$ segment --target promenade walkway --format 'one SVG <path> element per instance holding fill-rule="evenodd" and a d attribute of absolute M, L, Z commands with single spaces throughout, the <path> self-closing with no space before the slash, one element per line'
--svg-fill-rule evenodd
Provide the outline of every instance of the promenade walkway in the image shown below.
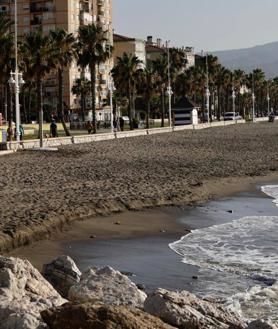
<path fill-rule="evenodd" d="M 92 135 L 84 135 L 67 137 L 55 138 L 48 138 L 44 139 L 44 147 L 56 147 L 66 145 L 87 143 L 110 140 L 121 138 L 125 138 L 158 134 L 168 133 L 186 130 L 198 130 L 211 128 L 216 127 L 228 126 L 236 124 L 245 124 L 245 120 L 239 120 L 237 121 L 233 121 L 206 123 L 195 125 L 188 125 L 162 128 L 142 129 L 138 129 L 131 131 L 127 131 L 111 133 L 104 133 Z M 28 149 L 37 148 L 39 147 L 39 142 L 38 138 L 33 140 L 29 140 L 18 143 L 19 142 L 8 142 L 7 147 L 8 150 Z M 268 118 L 257 118 L 255 122 L 263 122 L 268 120 Z"/>

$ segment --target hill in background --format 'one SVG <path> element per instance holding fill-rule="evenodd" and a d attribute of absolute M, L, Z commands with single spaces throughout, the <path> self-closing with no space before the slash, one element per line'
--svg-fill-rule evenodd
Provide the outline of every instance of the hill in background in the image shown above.
<path fill-rule="evenodd" d="M 266 78 L 273 78 L 278 76 L 278 42 L 273 42 L 265 45 L 257 46 L 250 48 L 243 49 L 222 51 L 216 51 L 211 53 L 218 57 L 221 64 L 226 67 L 230 69 L 242 69 L 248 73 L 254 69 L 261 68 L 266 74 Z"/>

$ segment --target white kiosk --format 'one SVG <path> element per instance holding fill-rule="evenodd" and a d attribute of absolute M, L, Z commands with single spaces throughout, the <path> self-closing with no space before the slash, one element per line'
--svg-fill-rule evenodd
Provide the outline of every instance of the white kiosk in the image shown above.
<path fill-rule="evenodd" d="M 182 97 L 173 107 L 173 121 L 175 126 L 188 125 L 198 125 L 198 109 L 201 109 L 198 105 L 191 101 L 186 97 Z"/>

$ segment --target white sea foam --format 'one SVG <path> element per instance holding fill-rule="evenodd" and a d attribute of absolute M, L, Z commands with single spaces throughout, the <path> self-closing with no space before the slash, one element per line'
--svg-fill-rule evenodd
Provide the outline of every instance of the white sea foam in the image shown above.
<path fill-rule="evenodd" d="M 263 192 L 274 199 L 274 201 L 273 201 L 277 206 L 278 208 L 278 185 L 270 185 L 266 186 L 263 186 L 262 189 Z"/>
<path fill-rule="evenodd" d="M 260 318 L 270 318 L 278 323 L 278 284 L 274 282 L 278 280 L 278 216 L 250 216 L 220 225 L 216 225 L 208 228 L 195 230 L 175 243 L 170 244 L 170 248 L 183 257 L 183 262 L 201 267 L 201 280 L 195 284 L 196 290 L 200 295 L 205 296 L 212 294 L 214 298 L 220 299 L 228 308 L 239 311 L 242 315 L 249 319 Z M 261 189 L 268 195 L 274 198 L 274 202 L 278 207 L 278 186 L 265 186 Z"/>

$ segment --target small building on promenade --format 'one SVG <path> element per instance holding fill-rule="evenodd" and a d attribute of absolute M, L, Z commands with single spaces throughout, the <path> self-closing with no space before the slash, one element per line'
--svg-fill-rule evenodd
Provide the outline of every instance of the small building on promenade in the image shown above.
<path fill-rule="evenodd" d="M 194 125 L 198 125 L 198 111 L 200 110 L 200 106 L 197 105 L 197 104 L 190 100 L 186 97 L 182 97 L 177 103 L 175 103 L 172 110 L 173 114 L 173 122 L 174 126 L 189 125 L 193 124 Z"/>

